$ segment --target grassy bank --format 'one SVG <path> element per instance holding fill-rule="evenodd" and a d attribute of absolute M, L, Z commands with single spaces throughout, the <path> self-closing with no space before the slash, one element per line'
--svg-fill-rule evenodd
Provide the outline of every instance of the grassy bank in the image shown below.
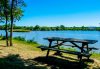
<path fill-rule="evenodd" d="M 13 44 L 15 45 L 8 47 L 6 47 L 5 40 L 0 40 L 0 69 L 64 69 L 62 68 L 67 66 L 73 69 L 73 68 L 78 67 L 76 68 L 80 67 L 76 64 L 78 64 L 77 56 L 76 56 L 69 54 L 63 54 L 63 56 L 61 57 L 53 55 L 54 54 L 53 50 L 52 53 L 51 51 L 48 59 L 49 60 L 45 59 L 46 51 L 42 51 L 36 47 L 40 45 L 37 43 L 33 43 L 35 42 L 31 40 L 29 41 L 23 39 L 25 38 L 16 37 L 18 38 L 14 38 L 13 40 Z M 98 68 L 96 69 L 100 68 L 99 66 L 100 58 L 100 54 L 98 54 L 94 53 L 91 57 L 91 59 L 92 59 L 95 61 L 87 62 L 82 65 L 83 69 L 93 69 L 94 67 L 94 69 Z M 63 57 L 64 56 L 66 57 Z"/>
<path fill-rule="evenodd" d="M 13 29 L 13 32 L 30 32 L 32 30 L 20 29 Z M 10 31 L 10 30 L 9 29 L 9 31 Z"/>

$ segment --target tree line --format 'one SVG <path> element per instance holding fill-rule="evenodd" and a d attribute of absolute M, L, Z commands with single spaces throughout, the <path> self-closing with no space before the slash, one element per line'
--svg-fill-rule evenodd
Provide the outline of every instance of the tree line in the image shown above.
<path fill-rule="evenodd" d="M 16 29 L 25 29 L 23 30 L 27 29 L 25 30 L 38 31 L 59 31 L 70 30 L 74 30 L 79 31 L 77 30 L 90 31 L 100 31 L 100 27 L 84 27 L 86 26 L 78 27 L 74 27 L 76 26 L 70 27 L 66 27 L 63 25 L 58 26 L 54 27 L 40 26 L 39 25 L 33 26 L 16 26 L 14 23 L 13 28 Z M 5 25 L 1 26 L 0 25 L 0 29 L 3 30 L 5 29 Z M 11 25 L 7 25 L 9 27 L 7 28 L 11 28 L 9 26 Z"/>

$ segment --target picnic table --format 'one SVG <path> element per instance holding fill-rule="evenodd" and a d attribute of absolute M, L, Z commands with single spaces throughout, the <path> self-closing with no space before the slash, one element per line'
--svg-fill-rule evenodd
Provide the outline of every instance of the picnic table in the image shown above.
<path fill-rule="evenodd" d="M 95 40 L 91 40 L 83 39 L 69 38 L 53 37 L 46 37 L 48 38 L 44 38 L 44 39 L 49 41 L 49 45 L 47 46 L 42 46 L 38 47 L 41 48 L 43 50 L 47 50 L 46 58 L 47 57 L 48 57 L 50 50 L 56 51 L 56 52 L 60 54 L 61 52 L 65 53 L 74 54 L 72 55 L 77 55 L 77 56 L 79 60 L 80 61 L 81 61 L 83 56 L 88 58 L 88 60 L 91 55 L 90 51 L 99 49 L 97 48 L 88 46 L 90 45 L 88 44 L 94 44 L 99 41 Z M 63 45 L 64 46 L 75 47 L 79 49 L 81 51 L 77 51 L 63 50 L 59 48 Z M 68 42 L 72 44 L 71 45 L 67 45 L 69 44 L 65 45 L 67 44 L 64 44 Z M 54 46 L 53 42 L 56 42 Z M 79 43 L 81 44 L 78 44 Z"/>

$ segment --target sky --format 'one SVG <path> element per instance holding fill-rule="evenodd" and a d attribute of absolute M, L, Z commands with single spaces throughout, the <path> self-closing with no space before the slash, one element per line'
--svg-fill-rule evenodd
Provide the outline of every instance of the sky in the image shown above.
<path fill-rule="evenodd" d="M 16 25 L 21 26 L 33 26 L 37 25 L 44 26 L 56 26 L 63 25 L 68 27 L 77 26 L 100 26 L 100 0 L 24 0 L 27 6 L 24 9 L 24 15 L 21 19 L 20 21 L 16 22 Z"/>

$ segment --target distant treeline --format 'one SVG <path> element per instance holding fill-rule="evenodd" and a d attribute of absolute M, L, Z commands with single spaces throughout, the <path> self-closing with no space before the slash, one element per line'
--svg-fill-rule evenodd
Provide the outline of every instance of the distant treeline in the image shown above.
<path fill-rule="evenodd" d="M 40 26 L 39 25 L 33 26 L 18 26 L 14 25 L 13 28 L 14 29 L 22 29 L 26 30 L 39 31 L 61 31 L 68 30 L 72 30 L 79 31 L 77 30 L 90 31 L 100 31 L 100 27 L 84 27 L 86 26 L 78 27 L 74 27 L 76 26 L 70 27 L 66 27 L 63 25 L 58 26 L 54 27 Z M 5 29 L 5 25 L 1 25 L 3 26 L 0 26 L 0 30 L 4 30 Z M 8 27 L 9 29 L 9 24 Z"/>

